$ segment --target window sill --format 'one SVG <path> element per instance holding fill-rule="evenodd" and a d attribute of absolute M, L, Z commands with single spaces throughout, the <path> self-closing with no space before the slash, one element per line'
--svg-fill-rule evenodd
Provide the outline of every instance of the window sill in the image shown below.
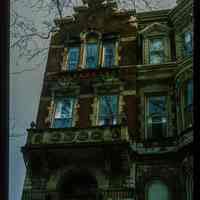
<path fill-rule="evenodd" d="M 164 146 L 169 146 L 174 145 L 174 144 L 177 140 L 177 136 L 172 136 L 170 137 L 163 137 L 159 139 L 145 139 L 143 142 L 144 146 L 149 147 L 156 146 L 154 147 L 159 146 L 157 147 Z"/>
<path fill-rule="evenodd" d="M 149 68 L 153 67 L 157 68 L 155 67 L 166 66 L 164 65 L 168 66 L 172 66 L 176 65 L 176 62 L 174 61 L 169 61 L 171 62 L 166 62 L 158 64 L 144 64 L 136 65 L 137 68 L 141 68 L 146 67 L 144 68 L 148 67 L 146 68 L 150 67 Z"/>

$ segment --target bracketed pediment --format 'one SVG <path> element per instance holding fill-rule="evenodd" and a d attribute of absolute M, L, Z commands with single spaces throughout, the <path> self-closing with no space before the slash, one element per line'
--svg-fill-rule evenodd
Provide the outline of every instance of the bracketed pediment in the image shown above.
<path fill-rule="evenodd" d="M 162 35 L 160 34 L 168 35 L 171 29 L 169 29 L 171 28 L 163 24 L 156 22 L 154 23 L 153 23 L 149 25 L 140 31 L 139 33 L 145 36 L 152 35 Z"/>

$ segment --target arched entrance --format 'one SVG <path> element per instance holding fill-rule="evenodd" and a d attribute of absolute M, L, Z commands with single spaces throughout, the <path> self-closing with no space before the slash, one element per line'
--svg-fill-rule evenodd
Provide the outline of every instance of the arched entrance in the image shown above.
<path fill-rule="evenodd" d="M 74 200 L 78 199 L 83 200 L 90 200 L 96 199 L 97 195 L 97 190 L 98 186 L 97 183 L 96 178 L 91 175 L 87 170 L 74 170 L 76 171 L 71 171 L 66 174 L 63 178 L 60 187 L 60 192 L 59 190 L 60 195 L 59 196 L 59 200 Z"/>

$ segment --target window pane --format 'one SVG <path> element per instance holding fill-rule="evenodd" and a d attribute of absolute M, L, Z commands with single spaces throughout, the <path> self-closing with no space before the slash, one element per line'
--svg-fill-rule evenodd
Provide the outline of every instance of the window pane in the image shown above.
<path fill-rule="evenodd" d="M 149 114 L 160 113 L 161 113 L 161 114 L 166 112 L 166 97 L 164 96 L 152 96 L 150 97 L 149 98 Z"/>
<path fill-rule="evenodd" d="M 74 103 L 74 99 L 72 98 L 65 98 L 67 99 L 62 99 L 58 101 L 57 101 L 56 105 L 56 109 L 55 114 L 53 126 L 54 128 L 58 128 L 71 127 L 72 123 L 72 119 Z"/>
<path fill-rule="evenodd" d="M 68 118 L 72 116 L 73 108 L 74 100 L 71 98 L 67 98 L 69 99 L 65 99 L 63 100 L 62 111 L 61 118 Z"/>
<path fill-rule="evenodd" d="M 150 55 L 150 64 L 159 64 L 164 62 L 164 56 L 163 52 L 151 52 Z"/>
<path fill-rule="evenodd" d="M 193 104 L 193 84 L 191 79 L 189 82 L 188 80 L 187 89 L 187 104 L 188 106 Z"/>
<path fill-rule="evenodd" d="M 156 64 L 163 63 L 164 61 L 164 49 L 163 40 L 161 39 L 153 39 L 151 40 L 150 41 L 150 45 L 149 54 L 150 64 Z"/>
<path fill-rule="evenodd" d="M 61 118 L 62 104 L 62 102 L 57 102 L 55 114 L 55 118 Z"/>
<path fill-rule="evenodd" d="M 184 120 L 185 128 L 190 127 L 188 126 L 192 125 L 193 121 L 193 112 L 192 114 L 193 106 L 193 84 L 192 80 L 189 80 L 185 86 L 184 97 L 185 95 L 184 100 L 185 98 L 184 107 Z"/>
<path fill-rule="evenodd" d="M 71 70 L 75 70 L 79 62 L 79 48 L 77 47 L 73 47 L 69 49 L 68 64 L 68 69 Z"/>
<path fill-rule="evenodd" d="M 192 32 L 185 32 L 184 35 L 184 43 L 185 55 L 189 56 L 190 55 L 192 54 Z"/>
<path fill-rule="evenodd" d="M 67 119 L 63 118 L 64 119 L 60 118 L 62 119 L 55 119 L 54 122 L 53 127 L 56 128 L 65 128 L 73 126 L 72 125 L 72 118 L 65 118 Z"/>
<path fill-rule="evenodd" d="M 164 49 L 163 46 L 163 40 L 161 39 L 154 39 L 150 40 L 150 51 L 159 51 Z"/>
<path fill-rule="evenodd" d="M 95 68 L 97 67 L 98 59 L 98 51 L 97 44 L 87 44 L 86 53 L 86 64 L 88 68 Z"/>
<path fill-rule="evenodd" d="M 107 67 L 112 67 L 114 65 L 115 55 L 115 45 L 112 43 L 108 44 L 104 44 L 104 66 Z"/>
<path fill-rule="evenodd" d="M 100 98 L 100 102 L 99 117 L 99 121 L 100 125 L 112 124 L 116 124 L 117 122 L 118 103 L 118 97 L 116 96 L 103 96 Z"/>
<path fill-rule="evenodd" d="M 186 32 L 185 35 L 185 41 L 186 43 L 190 43 L 192 40 L 192 33 L 190 32 Z"/>
<path fill-rule="evenodd" d="M 166 96 L 150 96 L 152 97 L 148 97 L 147 110 L 147 133 L 148 138 L 160 140 L 158 139 L 162 139 L 165 135 L 166 136 L 167 127 L 167 123 L 166 106 Z"/>

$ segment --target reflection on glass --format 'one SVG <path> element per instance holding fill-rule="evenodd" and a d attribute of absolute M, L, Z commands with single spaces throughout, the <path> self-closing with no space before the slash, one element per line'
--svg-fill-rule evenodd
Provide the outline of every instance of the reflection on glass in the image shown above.
<path fill-rule="evenodd" d="M 114 43 L 106 43 L 108 44 L 104 44 L 104 62 L 103 66 L 106 67 L 112 67 L 114 65 L 115 57 L 115 47 Z"/>
<path fill-rule="evenodd" d="M 98 61 L 98 51 L 97 44 L 95 43 L 90 43 L 92 44 L 87 44 L 86 49 L 86 62 L 87 68 L 92 68 L 92 69 L 97 67 Z"/>
<path fill-rule="evenodd" d="M 76 69 L 79 62 L 79 48 L 77 47 L 71 47 L 70 49 L 69 47 L 68 60 L 68 70 L 74 70 Z"/>
<path fill-rule="evenodd" d="M 148 138 L 155 139 L 159 139 L 166 135 L 167 119 L 166 100 L 166 96 L 149 96 L 151 97 L 148 97 L 147 107 L 148 105 L 147 114 L 147 128 Z"/>
<path fill-rule="evenodd" d="M 102 96 L 100 99 L 99 120 L 99 125 L 113 125 L 117 123 L 117 119 L 118 105 L 118 96 L 114 95 L 110 96 Z"/>
<path fill-rule="evenodd" d="M 71 127 L 72 125 L 72 118 L 74 103 L 74 98 L 65 98 L 67 99 L 58 100 L 56 104 L 56 108 L 55 111 L 53 127 L 56 128 L 62 128 Z"/>
<path fill-rule="evenodd" d="M 159 64 L 164 62 L 164 49 L 163 40 L 161 39 L 154 39 L 150 40 L 149 56 L 150 60 L 150 64 Z"/>

